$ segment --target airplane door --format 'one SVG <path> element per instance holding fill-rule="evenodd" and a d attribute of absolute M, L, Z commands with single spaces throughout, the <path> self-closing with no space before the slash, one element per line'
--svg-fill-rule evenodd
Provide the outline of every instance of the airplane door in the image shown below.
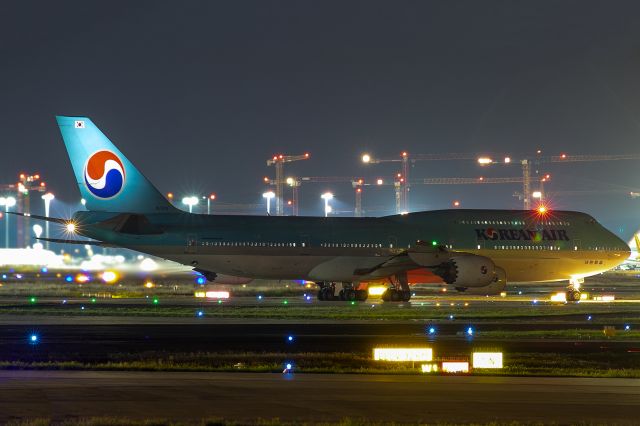
<path fill-rule="evenodd" d="M 197 249 L 197 235 L 193 234 L 191 234 L 187 236 L 187 244 L 186 248 L 185 253 L 194 254 L 196 253 Z"/>

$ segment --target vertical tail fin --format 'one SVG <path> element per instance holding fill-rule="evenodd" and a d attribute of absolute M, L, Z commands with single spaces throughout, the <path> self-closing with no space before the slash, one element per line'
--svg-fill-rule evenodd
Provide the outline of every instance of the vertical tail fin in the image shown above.
<path fill-rule="evenodd" d="M 98 128 L 88 117 L 77 117 L 57 116 L 56 119 L 62 135 L 82 197 L 86 200 L 86 208 L 93 211 L 127 212 L 132 213 L 147 213 L 164 212 L 175 209 L 149 181 L 115 146 Z"/>

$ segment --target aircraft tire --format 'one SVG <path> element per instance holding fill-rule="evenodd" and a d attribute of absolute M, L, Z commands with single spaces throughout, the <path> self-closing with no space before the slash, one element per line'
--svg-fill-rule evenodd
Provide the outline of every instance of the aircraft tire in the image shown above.
<path fill-rule="evenodd" d="M 391 301 L 396 302 L 398 302 L 402 300 L 402 296 L 398 290 L 392 289 L 391 297 Z"/>
<path fill-rule="evenodd" d="M 356 299 L 363 302 L 367 300 L 368 295 L 368 291 L 366 290 L 356 290 Z"/>
<path fill-rule="evenodd" d="M 345 299 L 348 301 L 354 301 L 357 299 L 357 295 L 355 290 L 351 289 L 345 291 Z"/>
<path fill-rule="evenodd" d="M 411 292 L 409 291 L 403 291 L 402 294 L 402 301 L 406 302 L 410 301 L 411 297 Z"/>

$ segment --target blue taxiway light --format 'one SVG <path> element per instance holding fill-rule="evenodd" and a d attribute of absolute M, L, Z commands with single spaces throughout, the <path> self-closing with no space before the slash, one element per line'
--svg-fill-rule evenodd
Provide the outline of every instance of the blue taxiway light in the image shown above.
<path fill-rule="evenodd" d="M 38 342 L 39 338 L 37 334 L 31 334 L 29 337 L 29 339 L 30 343 L 34 344 Z"/>
<path fill-rule="evenodd" d="M 591 321 L 592 320 L 592 316 L 590 315 L 587 316 L 587 321 Z"/>
<path fill-rule="evenodd" d="M 197 311 L 197 316 L 200 317 L 204 316 L 204 312 L 202 311 Z"/>
<path fill-rule="evenodd" d="M 204 277 L 198 277 L 196 280 L 197 284 L 201 285 L 205 284 L 206 281 Z"/>
<path fill-rule="evenodd" d="M 65 278 L 66 283 L 67 282 L 71 282 L 73 281 L 73 277 L 71 275 L 67 275 Z"/>
<path fill-rule="evenodd" d="M 428 330 L 428 334 L 433 335 L 437 332 L 436 331 L 435 327 L 430 327 Z"/>
<path fill-rule="evenodd" d="M 472 327 L 468 327 L 467 331 L 467 335 L 469 336 L 473 336 L 474 332 L 474 329 Z"/>
<path fill-rule="evenodd" d="M 454 319 L 454 315 L 449 315 L 449 319 L 452 320 Z"/>
<path fill-rule="evenodd" d="M 288 341 L 291 342 L 295 339 L 294 338 L 292 335 L 289 335 L 287 338 Z"/>
<path fill-rule="evenodd" d="M 626 331 L 630 330 L 631 326 L 629 325 L 625 325 L 624 330 Z"/>
<path fill-rule="evenodd" d="M 258 295 L 257 298 L 258 300 L 262 300 L 263 296 L 262 295 Z"/>

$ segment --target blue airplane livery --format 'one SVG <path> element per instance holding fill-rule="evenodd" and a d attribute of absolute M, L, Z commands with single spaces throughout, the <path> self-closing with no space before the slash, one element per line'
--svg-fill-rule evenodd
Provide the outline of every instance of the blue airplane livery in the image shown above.
<path fill-rule="evenodd" d="M 71 219 L 53 218 L 31 215 L 31 217 L 61 223 L 84 239 L 48 239 L 55 242 L 123 247 L 188 265 L 211 281 L 220 281 L 221 276 L 251 279 L 300 279 L 316 282 L 319 300 L 367 300 L 367 286 L 375 283 L 387 285 L 384 301 L 408 301 L 411 296 L 410 285 L 428 282 L 438 282 L 470 294 L 496 294 L 503 291 L 508 282 L 516 283 L 568 281 L 567 299 L 580 300 L 580 285 L 586 277 L 603 272 L 622 263 L 631 255 L 627 244 L 585 213 L 570 211 L 483 210 L 461 209 L 428 211 L 389 216 L 356 218 L 344 217 L 254 216 L 190 214 L 173 206 L 87 116 L 58 116 L 57 121 L 81 195 L 86 201 L 87 210 L 74 213 Z"/>

